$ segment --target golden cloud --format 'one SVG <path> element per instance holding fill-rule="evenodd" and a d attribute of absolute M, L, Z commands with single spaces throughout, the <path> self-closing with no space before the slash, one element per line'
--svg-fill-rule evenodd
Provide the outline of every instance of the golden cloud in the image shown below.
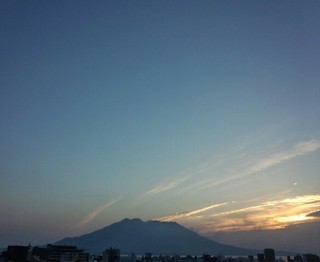
<path fill-rule="evenodd" d="M 241 203 L 234 202 L 217 204 L 187 212 L 184 212 L 156 219 L 163 221 L 177 221 L 185 225 L 193 228 L 202 233 L 222 231 L 241 231 L 263 229 L 276 229 L 283 228 L 289 225 L 294 224 L 317 220 L 320 218 L 308 215 L 320 208 L 320 194 L 316 194 L 314 195 L 308 195 L 298 196 L 290 198 L 267 201 L 254 205 L 237 208 Z M 228 210 L 217 212 L 218 208 L 227 208 Z"/>

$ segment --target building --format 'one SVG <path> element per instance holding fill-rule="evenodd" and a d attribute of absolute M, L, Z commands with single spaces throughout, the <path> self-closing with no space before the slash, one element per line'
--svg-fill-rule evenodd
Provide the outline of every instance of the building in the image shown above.
<path fill-rule="evenodd" d="M 13 245 L 15 246 L 8 246 L 7 248 L 6 257 L 7 261 L 22 262 L 29 261 L 29 252 L 31 248 L 31 246 L 19 246 Z"/>
<path fill-rule="evenodd" d="M 38 261 L 47 261 L 48 255 L 48 249 L 44 247 L 35 246 L 34 248 L 33 246 L 32 253 L 32 257 L 33 257 Z"/>
<path fill-rule="evenodd" d="M 261 262 L 265 260 L 264 255 L 265 254 L 257 254 L 257 256 L 258 262 Z"/>
<path fill-rule="evenodd" d="M 110 249 L 107 249 L 103 252 L 102 257 L 102 261 L 105 262 L 120 262 L 120 250 L 118 249 L 112 248 L 108 248 Z"/>
<path fill-rule="evenodd" d="M 47 245 L 47 261 L 50 262 L 87 262 L 88 260 L 88 254 L 83 252 L 83 250 L 79 249 L 78 250 L 76 246 L 74 246 L 52 245 L 51 244 Z"/>
<path fill-rule="evenodd" d="M 275 250 L 271 248 L 266 248 L 265 250 L 264 248 L 264 253 L 265 261 L 268 262 L 274 262 L 275 260 Z"/>

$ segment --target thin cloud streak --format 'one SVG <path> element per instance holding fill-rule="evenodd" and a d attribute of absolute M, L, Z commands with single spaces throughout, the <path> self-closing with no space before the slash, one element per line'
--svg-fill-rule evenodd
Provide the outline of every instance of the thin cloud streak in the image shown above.
<path fill-rule="evenodd" d="M 229 202 L 225 202 L 225 203 L 216 204 L 212 205 L 206 207 L 191 211 L 181 212 L 183 213 L 178 213 L 174 215 L 171 215 L 154 219 L 154 220 L 165 221 L 173 221 L 184 218 L 196 215 L 203 212 L 219 207 L 229 204 Z"/>
<path fill-rule="evenodd" d="M 167 183 L 163 183 L 155 187 L 148 191 L 137 197 L 137 199 L 141 200 L 142 199 L 146 199 L 150 197 L 164 192 L 172 189 L 176 187 L 182 183 L 189 179 L 189 177 L 185 176 L 187 177 L 178 178 L 173 181 Z"/>
<path fill-rule="evenodd" d="M 215 171 L 215 167 L 227 165 L 226 159 L 230 160 L 236 157 L 234 153 L 240 154 L 239 149 L 226 155 L 218 160 L 213 162 L 208 162 L 199 167 L 195 170 L 182 177 L 180 176 L 175 178 L 171 181 L 158 185 L 139 196 L 136 200 L 146 199 L 155 195 L 163 193 L 176 188 L 179 186 L 179 190 L 175 192 L 176 195 L 180 195 L 185 192 L 195 190 L 203 190 L 249 176 L 260 172 L 294 158 L 300 156 L 316 151 L 320 148 L 320 141 L 315 139 L 307 141 L 303 141 L 295 145 L 289 150 L 271 155 L 265 158 L 259 159 L 252 164 L 248 164 L 237 171 L 237 167 L 234 168 L 234 171 L 228 171 L 225 177 L 216 178 L 212 178 L 212 173 L 217 172 L 222 172 L 219 170 Z M 231 173 L 235 173 L 235 175 L 230 175 Z"/>
<path fill-rule="evenodd" d="M 145 198 L 153 196 L 170 190 L 175 188 L 188 181 L 199 177 L 200 176 L 204 174 L 206 174 L 212 170 L 216 167 L 221 166 L 226 163 L 226 156 L 218 156 L 220 157 L 213 162 L 212 161 L 208 161 L 192 171 L 187 172 L 186 171 L 184 176 L 181 176 L 177 177 L 170 182 L 164 183 L 159 184 L 161 185 L 155 186 L 155 187 L 139 196 L 138 198 Z M 194 187 L 194 184 L 199 184 L 199 182 L 192 182 L 193 186 L 190 187 L 190 189 Z M 233 151 L 238 151 L 238 148 L 237 150 L 233 149 Z M 186 189 L 186 187 L 183 188 Z M 201 181 L 200 184 L 201 186 Z"/>
<path fill-rule="evenodd" d="M 163 183 L 155 187 L 139 196 L 138 198 L 145 198 L 153 196 L 170 190 L 175 188 L 184 183 L 197 177 L 207 173 L 215 167 L 223 165 L 226 161 L 226 156 L 222 157 L 220 156 L 216 161 L 212 162 L 213 161 L 208 161 L 192 171 L 183 172 L 181 172 L 185 174 L 183 175 L 175 176 L 175 178 L 171 182 Z"/>
<path fill-rule="evenodd" d="M 262 160 L 255 166 L 254 166 L 252 171 L 250 172 L 257 172 L 268 168 L 281 163 L 295 157 L 304 155 L 310 152 L 316 151 L 316 150 L 320 148 L 320 141 L 314 140 L 309 141 L 301 142 L 294 146 L 292 149 L 285 152 L 279 153 L 272 156 L 268 158 Z"/>
<path fill-rule="evenodd" d="M 79 222 L 76 226 L 76 228 L 82 227 L 90 222 L 95 219 L 95 217 L 105 209 L 109 207 L 119 201 L 122 197 L 120 197 L 116 199 L 112 201 L 111 201 L 100 207 L 90 213 Z"/>
<path fill-rule="evenodd" d="M 270 156 L 259 161 L 255 164 L 249 167 L 236 175 L 218 180 L 216 180 L 210 183 L 202 183 L 205 184 L 202 188 L 203 189 L 218 185 L 251 175 L 262 171 L 289 160 L 296 157 L 301 156 L 314 151 L 318 150 L 320 147 L 320 141 L 313 139 L 313 140 L 301 142 L 297 144 L 291 149 L 284 152 L 278 153 Z"/>

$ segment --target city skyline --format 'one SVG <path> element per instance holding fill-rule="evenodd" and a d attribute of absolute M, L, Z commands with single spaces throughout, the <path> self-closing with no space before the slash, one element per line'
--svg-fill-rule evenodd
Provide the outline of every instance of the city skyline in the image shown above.
<path fill-rule="evenodd" d="M 1 119 L 0 246 L 31 243 L 40 244 L 53 242 L 67 236 L 77 236 L 103 227 L 126 218 L 140 218 L 144 220 L 175 221 L 202 234 L 263 229 L 277 229 L 296 224 L 320 221 L 320 102 L 320 80 L 318 76 L 320 66 L 319 1 L 246 1 L 241 2 L 227 1 L 128 1 L 88 2 L 84 1 L 54 2 L 2 1 L 0 5 L 0 67 L 0 113 Z"/>

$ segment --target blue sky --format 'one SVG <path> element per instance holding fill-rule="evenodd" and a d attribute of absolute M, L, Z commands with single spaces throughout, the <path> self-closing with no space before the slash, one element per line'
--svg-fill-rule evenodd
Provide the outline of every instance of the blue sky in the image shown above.
<path fill-rule="evenodd" d="M 320 161 L 320 80 L 318 73 L 320 68 L 319 1 L 313 1 L 110 1 L 106 2 L 98 1 L 0 1 L 0 118 L 0 171 L 1 175 L 0 192 L 0 245 L 14 244 L 41 243 L 92 231 L 127 217 L 132 218 L 174 220 L 203 233 L 225 230 L 256 229 L 258 224 L 265 228 L 275 228 L 316 219 L 306 215 L 320 209 L 319 179 Z M 274 217 L 261 216 L 267 210 L 273 210 Z"/>

